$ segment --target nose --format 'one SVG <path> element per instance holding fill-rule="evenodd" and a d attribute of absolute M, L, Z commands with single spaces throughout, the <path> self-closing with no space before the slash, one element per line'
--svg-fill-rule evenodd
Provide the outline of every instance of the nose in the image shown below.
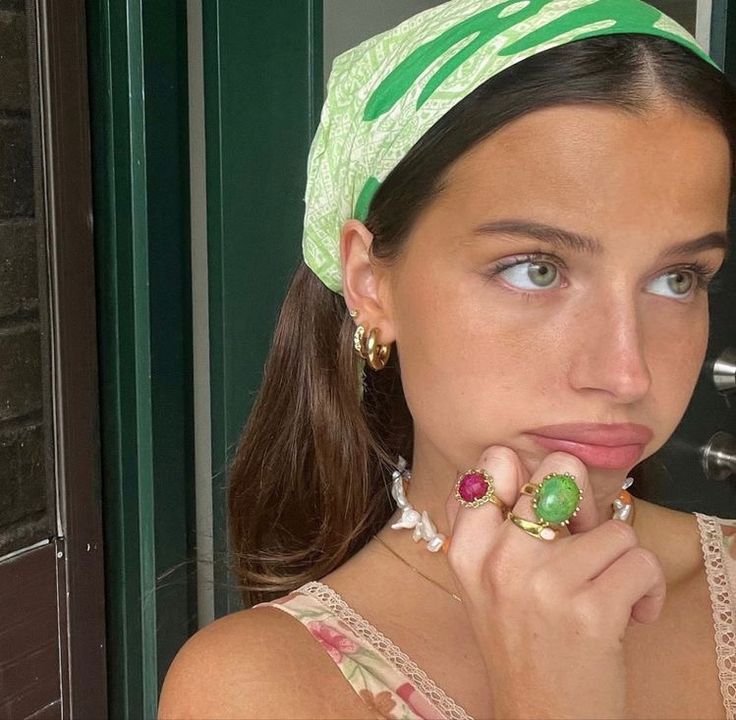
<path fill-rule="evenodd" d="M 610 400 L 623 404 L 634 403 L 646 395 L 651 385 L 651 376 L 646 356 L 646 347 L 644 334 L 635 300 L 627 293 L 627 297 L 607 297 L 593 307 L 589 304 L 585 311 L 577 318 L 579 342 L 574 345 L 569 380 L 577 391 L 596 391 L 607 394 Z"/>

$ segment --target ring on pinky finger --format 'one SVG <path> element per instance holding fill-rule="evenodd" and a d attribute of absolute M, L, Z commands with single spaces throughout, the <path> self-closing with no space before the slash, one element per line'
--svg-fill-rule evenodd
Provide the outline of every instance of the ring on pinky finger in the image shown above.
<path fill-rule="evenodd" d="M 558 532 L 547 523 L 539 523 L 527 520 L 516 515 L 509 511 L 506 517 L 511 520 L 514 524 L 536 539 L 541 539 L 547 541 L 555 540 Z"/>

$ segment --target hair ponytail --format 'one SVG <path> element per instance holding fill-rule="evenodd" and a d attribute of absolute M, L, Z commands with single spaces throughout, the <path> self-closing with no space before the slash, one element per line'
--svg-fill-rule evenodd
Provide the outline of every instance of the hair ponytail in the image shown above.
<path fill-rule="evenodd" d="M 397 453 L 410 454 L 411 421 L 400 386 L 396 352 L 379 374 L 366 368 L 364 399 L 359 400 L 359 359 L 353 348 L 354 325 L 342 297 L 332 292 L 302 263 L 296 272 L 281 309 L 265 369 L 262 386 L 247 423 L 230 470 L 229 503 L 229 525 L 235 569 L 246 604 L 286 592 L 311 579 L 324 576 L 361 547 L 386 521 L 393 511 L 387 478 Z"/>

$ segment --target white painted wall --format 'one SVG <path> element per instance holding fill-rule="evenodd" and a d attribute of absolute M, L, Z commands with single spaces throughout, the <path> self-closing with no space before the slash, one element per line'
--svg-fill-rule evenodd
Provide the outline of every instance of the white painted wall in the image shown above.
<path fill-rule="evenodd" d="M 208 265 L 207 260 L 205 139 L 202 22 L 202 0 L 187 0 L 190 169 L 191 207 L 191 260 L 193 340 L 193 384 L 195 467 L 197 590 L 198 623 L 200 628 L 214 620 L 213 518 L 212 503 L 212 476 L 209 338 Z"/>

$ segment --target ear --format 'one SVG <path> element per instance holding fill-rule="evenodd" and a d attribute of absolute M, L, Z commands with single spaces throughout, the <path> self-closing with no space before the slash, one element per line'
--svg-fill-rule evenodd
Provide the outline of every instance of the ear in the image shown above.
<path fill-rule="evenodd" d="M 373 235 L 361 221 L 351 219 L 344 224 L 341 232 L 340 247 L 343 287 L 343 294 L 348 308 L 359 310 L 355 320 L 356 324 L 363 324 L 368 329 L 377 328 L 380 342 L 385 344 L 395 341 L 394 327 L 390 310 L 388 277 L 385 268 L 371 259 L 370 250 L 373 239 Z"/>

